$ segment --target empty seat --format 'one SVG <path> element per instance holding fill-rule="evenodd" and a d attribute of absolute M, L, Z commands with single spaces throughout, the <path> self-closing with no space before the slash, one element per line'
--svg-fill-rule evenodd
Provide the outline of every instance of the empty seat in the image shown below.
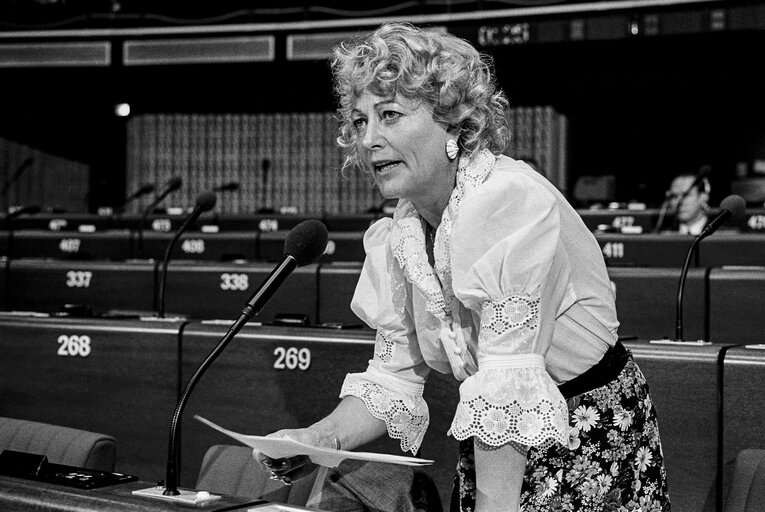
<path fill-rule="evenodd" d="M 0 417 L 0 450 L 10 450 L 46 456 L 51 463 L 112 472 L 114 469 L 116 457 L 116 444 L 114 438 L 106 435 L 68 427 L 26 420 Z"/>

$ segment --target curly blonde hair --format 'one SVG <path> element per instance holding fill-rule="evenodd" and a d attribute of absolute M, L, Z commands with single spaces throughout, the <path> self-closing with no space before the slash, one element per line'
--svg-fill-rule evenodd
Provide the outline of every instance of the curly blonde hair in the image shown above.
<path fill-rule="evenodd" d="M 334 80 L 334 90 L 339 104 L 338 113 L 341 124 L 337 141 L 347 154 L 343 168 L 362 167 L 356 148 L 356 132 L 353 127 L 351 113 L 355 100 L 367 89 L 377 96 L 389 98 L 398 94 L 411 101 L 424 101 L 431 107 L 434 120 L 449 129 L 459 131 L 458 143 L 463 154 L 471 155 L 485 149 L 500 154 L 505 148 L 510 137 L 506 117 L 508 102 L 504 94 L 496 85 L 490 57 L 477 51 L 470 43 L 457 37 L 440 31 L 423 29 L 404 23 L 385 23 L 367 37 L 342 43 L 335 48 L 331 64 Z"/>

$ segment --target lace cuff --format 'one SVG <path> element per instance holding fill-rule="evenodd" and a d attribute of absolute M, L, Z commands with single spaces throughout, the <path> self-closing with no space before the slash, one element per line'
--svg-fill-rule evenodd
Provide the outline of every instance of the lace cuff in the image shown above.
<path fill-rule="evenodd" d="M 422 442 L 429 423 L 429 411 L 426 403 L 422 396 L 405 394 L 387 388 L 370 380 L 366 374 L 348 374 L 341 389 L 340 397 L 351 395 L 362 400 L 371 414 L 376 418 L 385 422 L 389 437 L 399 439 L 402 451 L 411 451 L 412 454 L 416 454 Z"/>
<path fill-rule="evenodd" d="M 498 446 L 513 442 L 529 446 L 546 447 L 556 442 L 568 446 L 568 408 L 565 400 L 544 368 L 543 357 L 535 354 L 525 354 L 484 361 L 479 372 L 465 380 L 460 387 L 460 400 L 449 432 L 460 441 L 474 435 L 487 445 Z"/>

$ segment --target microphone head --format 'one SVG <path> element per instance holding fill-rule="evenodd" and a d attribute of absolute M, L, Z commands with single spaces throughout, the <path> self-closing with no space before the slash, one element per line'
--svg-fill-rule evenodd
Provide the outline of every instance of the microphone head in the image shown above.
<path fill-rule="evenodd" d="M 240 185 L 238 182 L 231 182 L 216 186 L 213 190 L 223 192 L 226 191 L 235 191 L 239 189 Z"/>
<path fill-rule="evenodd" d="M 176 177 L 171 178 L 167 183 L 167 190 L 170 191 L 174 191 L 178 189 L 182 186 L 183 181 L 182 178 L 176 176 Z"/>
<path fill-rule="evenodd" d="M 744 199 L 738 195 L 728 195 L 720 204 L 720 210 L 722 211 L 726 210 L 730 212 L 731 216 L 731 220 L 737 220 L 744 216 L 746 204 Z"/>
<path fill-rule="evenodd" d="M 154 191 L 155 187 L 153 184 L 148 183 L 143 185 L 133 194 L 138 197 L 150 193 Z"/>
<path fill-rule="evenodd" d="M 297 261 L 298 266 L 304 266 L 312 263 L 318 260 L 324 252 L 326 248 L 328 240 L 328 233 L 327 229 L 323 223 L 317 220 L 305 220 L 297 225 L 289 232 L 285 241 L 284 250 L 284 257 L 291 256 Z"/>
<path fill-rule="evenodd" d="M 207 191 L 202 193 L 197 197 L 196 202 L 196 206 L 201 212 L 205 212 L 210 210 L 214 208 L 216 204 L 217 200 L 215 193 L 211 191 Z"/>

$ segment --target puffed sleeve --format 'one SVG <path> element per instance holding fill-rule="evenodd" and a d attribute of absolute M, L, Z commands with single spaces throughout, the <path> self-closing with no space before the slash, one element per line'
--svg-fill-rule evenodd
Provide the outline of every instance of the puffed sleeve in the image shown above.
<path fill-rule="evenodd" d="M 412 316 L 410 296 L 411 288 L 390 249 L 389 237 L 392 220 L 386 217 L 373 224 L 365 234 L 364 243 L 366 258 L 351 304 L 354 313 L 376 331 L 374 355 L 365 372 L 346 375 L 340 397 L 352 395 L 362 400 L 372 415 L 385 422 L 389 436 L 399 440 L 403 451 L 417 452 L 427 429 L 429 421 L 428 407 L 422 396 L 429 369 L 422 356 L 416 338 Z"/>
<path fill-rule="evenodd" d="M 565 445 L 568 437 L 568 412 L 565 400 L 545 368 L 544 359 L 552 338 L 556 316 L 565 294 L 570 270 L 565 253 L 559 241 L 560 220 L 556 198 L 542 184 L 520 172 L 497 172 L 466 196 L 454 224 L 451 247 L 454 294 L 466 306 L 480 314 L 480 326 L 477 351 L 478 371 L 460 385 L 460 401 L 450 430 L 457 440 L 475 436 L 488 445 L 497 446 L 512 442 L 528 446 L 543 446 L 556 441 Z"/>

